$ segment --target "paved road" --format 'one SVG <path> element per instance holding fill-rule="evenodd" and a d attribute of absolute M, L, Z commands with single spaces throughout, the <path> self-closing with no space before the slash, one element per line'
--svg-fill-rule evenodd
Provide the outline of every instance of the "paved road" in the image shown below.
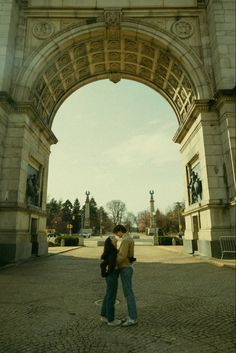
<path fill-rule="evenodd" d="M 53 256 L 37 259 L 17 266 L 0 270 L 0 353 L 7 353 L 201 353 L 234 353 L 234 307 L 235 271 L 230 268 L 216 266 L 177 251 L 173 248 L 147 246 L 136 246 L 136 254 L 138 261 L 135 265 L 134 286 L 138 304 L 139 324 L 133 327 L 109 327 L 99 321 L 100 303 L 105 289 L 104 282 L 99 273 L 99 257 L 103 248 L 91 245 Z M 126 308 L 121 288 L 119 288 L 118 302 L 116 306 L 117 318 L 126 315 Z"/>

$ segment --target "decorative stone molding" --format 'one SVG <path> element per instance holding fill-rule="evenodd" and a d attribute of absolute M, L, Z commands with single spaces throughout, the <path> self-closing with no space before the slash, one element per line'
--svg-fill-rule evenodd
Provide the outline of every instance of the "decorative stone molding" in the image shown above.
<path fill-rule="evenodd" d="M 28 2 L 30 1 L 26 0 L 18 0 L 17 2 L 19 3 L 19 7 L 22 8 L 27 8 L 28 6 Z"/>
<path fill-rule="evenodd" d="M 108 10 L 104 10 L 104 20 L 106 25 L 109 26 L 120 26 L 122 15 L 122 10 L 120 9 L 110 9 Z"/>
<path fill-rule="evenodd" d="M 77 20 L 71 19 L 63 19 L 62 21 L 61 19 L 60 27 L 61 29 L 65 29 L 65 28 L 67 29 L 71 27 L 76 27 L 82 25 L 87 24 L 87 21 L 84 19 L 75 19 Z"/>
<path fill-rule="evenodd" d="M 56 137 L 53 133 L 48 127 L 48 125 L 42 117 L 38 115 L 38 110 L 33 104 L 33 100 L 30 102 L 16 102 L 8 93 L 4 92 L 0 92 L 0 106 L 3 106 L 4 110 L 6 110 L 9 114 L 12 113 L 19 113 L 27 114 L 31 119 L 39 128 L 43 133 L 48 141 L 52 144 L 56 144 L 58 141 Z M 37 102 L 38 104 L 38 99 Z"/>
<path fill-rule="evenodd" d="M 39 22 L 34 25 L 33 28 L 33 33 L 34 37 L 38 38 L 39 39 L 46 39 L 50 37 L 54 32 L 54 26 L 52 23 L 43 21 L 44 22 Z"/>
<path fill-rule="evenodd" d="M 191 23 L 184 20 L 179 20 L 175 22 L 174 22 L 171 28 L 172 32 L 177 36 L 182 39 L 185 39 L 191 37 L 193 33 L 193 27 Z"/>
<path fill-rule="evenodd" d="M 149 17 L 140 18 L 139 21 L 146 24 L 147 23 L 159 28 L 162 28 L 160 29 L 164 30 L 166 29 L 166 25 L 167 19 L 165 17 L 161 17 L 157 16 L 158 17 L 153 17 L 149 18 Z M 130 20 L 136 22 L 137 20 L 138 19 L 134 17 Z"/>
<path fill-rule="evenodd" d="M 216 92 L 215 97 L 215 99 L 216 105 L 218 109 L 224 104 L 227 102 L 234 102 L 235 104 L 236 98 L 236 86 L 232 89 L 224 90 L 220 90 Z"/>
<path fill-rule="evenodd" d="M 106 36 L 108 40 L 120 40 L 120 32 L 121 30 L 120 25 L 122 16 L 122 12 L 121 9 L 110 9 L 108 10 L 104 10 L 104 19 L 106 26 Z"/>
<path fill-rule="evenodd" d="M 208 4 L 209 1 L 203 0 L 197 0 L 197 4 L 198 8 L 206 8 Z"/>
<path fill-rule="evenodd" d="M 181 143 L 184 138 L 188 132 L 190 128 L 196 119 L 199 113 L 203 112 L 207 112 L 211 111 L 212 104 L 212 100 L 195 100 L 192 105 L 191 105 L 189 110 L 182 125 L 180 125 L 174 137 L 173 136 L 173 141 L 176 143 Z"/>

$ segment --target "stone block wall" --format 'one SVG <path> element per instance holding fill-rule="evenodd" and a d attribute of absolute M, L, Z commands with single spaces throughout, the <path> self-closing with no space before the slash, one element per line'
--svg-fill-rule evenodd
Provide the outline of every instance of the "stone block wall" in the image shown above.
<path fill-rule="evenodd" d="M 236 139 L 236 121 L 235 117 L 236 111 L 236 105 L 234 99 L 226 99 L 225 102 L 223 98 L 219 103 L 220 126 L 221 134 L 221 139 L 222 147 L 224 155 L 224 182 L 227 189 L 228 195 L 228 202 L 235 200 L 236 180 L 236 147 L 235 143 Z"/>
<path fill-rule="evenodd" d="M 4 140 L 6 135 L 7 129 L 7 114 L 0 106 L 0 194 L 1 192 L 1 182 L 2 178 L 1 175 L 3 159 L 4 151 Z M 1 198 L 1 193 L 0 195 L 0 200 Z"/>
<path fill-rule="evenodd" d="M 0 91 L 8 91 L 11 83 L 12 77 L 11 77 L 14 59 L 15 53 L 15 43 L 17 26 L 18 22 L 19 10 L 18 6 L 17 1 L 13 0 L 0 0 L 0 61 Z"/>
<path fill-rule="evenodd" d="M 11 262 L 30 257 L 32 249 L 31 238 L 31 222 L 34 218 L 37 223 L 38 254 L 43 255 L 47 254 L 46 224 L 46 205 L 47 183 L 49 151 L 50 145 L 44 133 L 26 113 L 8 113 L 8 128 L 3 141 L 4 149 L 4 157 L 1 170 L 0 191 L 0 203 L 1 207 L 0 222 L 0 256 L 3 260 L 10 256 Z M 26 195 L 27 169 L 29 164 L 41 166 L 42 170 L 42 182 L 41 180 L 42 202 L 39 208 L 27 204 Z"/>
<path fill-rule="evenodd" d="M 209 0 L 207 11 L 208 24 L 211 46 L 213 67 L 216 86 L 216 91 L 222 89 L 233 89 L 235 85 L 235 0 Z"/>

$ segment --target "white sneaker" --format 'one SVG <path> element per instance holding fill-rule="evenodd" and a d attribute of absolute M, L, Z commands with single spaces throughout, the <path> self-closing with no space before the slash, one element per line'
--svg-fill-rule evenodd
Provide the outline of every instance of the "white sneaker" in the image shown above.
<path fill-rule="evenodd" d="M 134 319 L 126 318 L 128 319 L 124 322 L 123 322 L 121 326 L 124 327 L 132 326 L 137 324 L 137 320 L 132 320 Z"/>
<path fill-rule="evenodd" d="M 121 325 L 122 321 L 117 319 L 116 319 L 112 321 L 107 323 L 109 327 L 110 326 L 117 326 Z"/>
<path fill-rule="evenodd" d="M 109 322 L 108 321 L 108 319 L 106 317 L 102 316 L 101 316 L 100 320 L 105 323 Z"/>

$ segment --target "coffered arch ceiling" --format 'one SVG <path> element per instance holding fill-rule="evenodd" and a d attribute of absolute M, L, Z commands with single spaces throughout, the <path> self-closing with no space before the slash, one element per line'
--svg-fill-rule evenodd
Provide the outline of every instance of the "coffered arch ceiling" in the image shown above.
<path fill-rule="evenodd" d="M 126 27 L 108 29 L 104 26 L 85 30 L 72 29 L 70 33 L 66 32 L 48 43 L 43 48 L 39 48 L 37 54 L 26 63 L 24 73 L 19 81 L 16 93 L 17 100 L 30 102 L 39 116 L 50 128 L 57 110 L 64 100 L 74 91 L 85 84 L 101 79 L 108 78 L 115 83 L 124 78 L 135 80 L 144 83 L 161 93 L 169 102 L 175 111 L 180 125 L 185 121 L 194 101 L 200 98 L 207 98 L 208 92 L 206 80 L 201 68 L 201 63 L 189 53 L 189 49 L 179 45 L 174 39 L 166 36 L 156 38 L 156 35 L 132 28 Z"/>

